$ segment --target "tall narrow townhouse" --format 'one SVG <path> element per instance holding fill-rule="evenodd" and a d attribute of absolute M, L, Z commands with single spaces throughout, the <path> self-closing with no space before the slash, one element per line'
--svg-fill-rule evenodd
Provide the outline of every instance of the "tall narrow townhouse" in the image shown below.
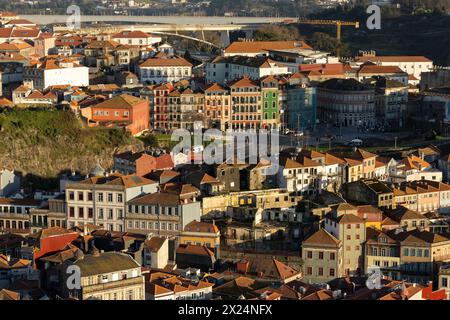
<path fill-rule="evenodd" d="M 279 129 L 280 125 L 279 106 L 279 98 L 278 81 L 273 75 L 269 75 L 262 78 L 260 82 L 261 87 L 262 105 L 262 127 L 268 130 L 273 129 Z"/>
<path fill-rule="evenodd" d="M 344 203 L 339 205 L 326 215 L 325 222 L 325 230 L 342 242 L 343 258 L 343 267 L 345 275 L 355 275 L 362 274 L 364 270 L 364 259 L 363 248 L 366 236 L 366 229 L 364 224 L 364 220 L 357 216 L 357 208 L 347 203 Z"/>
<path fill-rule="evenodd" d="M 224 131 L 230 128 L 231 110 L 231 99 L 230 95 L 229 90 L 225 88 L 217 83 L 214 83 L 205 88 L 204 93 L 204 109 L 203 113 L 208 121 L 208 127 L 212 128 L 216 128 Z"/>
<path fill-rule="evenodd" d="M 249 129 L 259 129 L 261 126 L 262 113 L 261 102 L 262 102 L 260 88 L 258 84 L 247 76 L 243 76 L 242 78 L 230 83 L 231 97 L 232 104 L 231 111 L 231 123 L 232 129 L 248 130 Z"/>

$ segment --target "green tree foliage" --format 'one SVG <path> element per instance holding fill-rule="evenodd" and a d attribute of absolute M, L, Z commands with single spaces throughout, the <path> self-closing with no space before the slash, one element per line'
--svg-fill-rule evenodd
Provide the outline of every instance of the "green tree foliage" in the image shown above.
<path fill-rule="evenodd" d="M 255 40 L 263 41 L 284 40 L 300 40 L 300 33 L 297 27 L 289 27 L 273 25 L 268 25 L 263 27 L 262 27 L 255 31 L 254 36 Z"/>
<path fill-rule="evenodd" d="M 74 114 L 70 111 L 39 109 L 11 109 L 0 112 L 0 162 L 13 167 L 17 170 L 27 173 L 31 172 L 42 177 L 54 177 L 61 171 L 72 169 L 78 169 L 86 173 L 99 161 L 107 168 L 112 164 L 112 156 L 115 151 L 127 149 L 139 149 L 143 146 L 138 142 L 124 129 L 102 128 L 84 128 Z"/>
<path fill-rule="evenodd" d="M 339 47 L 341 56 L 347 56 L 351 54 L 347 44 L 343 43 L 339 43 L 337 39 L 325 33 L 319 32 L 314 32 L 312 39 L 312 44 L 313 48 L 336 54 Z"/>

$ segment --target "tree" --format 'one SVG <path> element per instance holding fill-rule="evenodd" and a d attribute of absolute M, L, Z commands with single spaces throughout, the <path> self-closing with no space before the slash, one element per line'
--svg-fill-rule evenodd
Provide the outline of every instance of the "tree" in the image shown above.
<path fill-rule="evenodd" d="M 341 43 L 335 38 L 325 33 L 317 32 L 313 34 L 312 40 L 312 44 L 313 48 L 324 51 L 329 52 L 336 55 L 337 54 L 337 50 L 339 47 L 341 56 L 351 55 L 348 45 L 342 42 Z"/>
<path fill-rule="evenodd" d="M 255 40 L 264 41 L 287 40 L 300 40 L 300 33 L 298 29 L 294 27 L 289 27 L 273 25 L 269 25 L 260 28 L 255 31 L 254 36 Z"/>

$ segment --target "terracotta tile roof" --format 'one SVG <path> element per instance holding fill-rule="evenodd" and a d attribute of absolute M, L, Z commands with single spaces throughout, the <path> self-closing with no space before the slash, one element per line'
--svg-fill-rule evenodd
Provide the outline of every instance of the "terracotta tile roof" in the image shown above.
<path fill-rule="evenodd" d="M 357 207 L 357 216 L 363 219 L 367 222 L 381 222 L 383 218 L 382 212 L 378 207 L 371 205 L 362 205 Z"/>
<path fill-rule="evenodd" d="M 9 42 L 5 42 L 0 44 L 0 50 L 3 51 L 19 51 L 25 49 L 31 48 L 32 46 L 27 43 L 23 42 L 24 43 Z"/>
<path fill-rule="evenodd" d="M 112 40 L 100 41 L 95 40 L 95 41 L 90 42 L 86 47 L 86 49 L 105 49 L 107 48 L 112 49 L 116 48 L 121 45 L 117 42 Z"/>
<path fill-rule="evenodd" d="M 287 158 L 285 161 L 284 168 L 287 169 L 292 169 L 303 168 L 303 165 L 294 160 Z"/>
<path fill-rule="evenodd" d="M 350 167 L 355 166 L 362 165 L 362 161 L 349 158 L 344 158 L 344 160 Z"/>
<path fill-rule="evenodd" d="M 327 153 L 325 155 L 325 164 L 327 165 L 340 164 L 344 164 L 345 162 L 344 160 L 331 154 Z"/>
<path fill-rule="evenodd" d="M 244 75 L 243 77 L 232 82 L 229 85 L 230 88 L 243 87 L 257 87 L 258 85 L 258 84 L 249 78 L 248 75 Z"/>
<path fill-rule="evenodd" d="M 148 205 L 153 205 L 172 206 L 176 206 L 183 203 L 178 194 L 176 194 L 165 192 L 159 192 L 157 193 L 148 194 L 141 196 L 139 196 L 130 200 L 129 203 L 133 205 L 139 205 L 137 204 Z"/>
<path fill-rule="evenodd" d="M 18 292 L 6 289 L 2 289 L 1 291 L 0 289 L 0 300 L 6 300 L 4 301 L 11 300 L 21 300 L 20 293 L 21 292 Z M 18 282 L 23 280 L 19 279 Z"/>
<path fill-rule="evenodd" d="M 182 57 L 176 56 L 172 57 L 153 57 L 148 59 L 139 65 L 139 67 L 143 68 L 148 67 L 160 67 L 169 66 L 167 67 L 177 66 L 192 67 L 192 64 Z"/>
<path fill-rule="evenodd" d="M 133 174 L 129 175 L 123 175 L 116 173 L 106 177 L 99 176 L 95 177 L 91 177 L 80 182 L 80 183 L 85 184 L 92 184 L 99 185 L 103 184 L 108 185 L 119 185 L 123 186 L 127 188 L 132 187 L 149 184 L 154 184 L 158 182 Z"/>
<path fill-rule="evenodd" d="M 0 290 L 0 300 L 20 300 L 20 293 L 18 292 L 12 291 L 7 289 L 4 289 Z"/>
<path fill-rule="evenodd" d="M 333 207 L 336 212 L 340 212 L 350 210 L 357 210 L 357 207 L 354 206 L 346 202 L 345 202 L 337 204 L 335 207 Z"/>
<path fill-rule="evenodd" d="M 402 241 L 402 245 L 404 243 L 414 243 L 421 242 L 430 244 L 449 241 L 450 242 L 449 238 L 443 235 L 437 234 L 426 230 L 420 231 L 419 229 L 415 229 L 407 232 L 408 236 Z"/>
<path fill-rule="evenodd" d="M 386 217 L 382 222 L 382 226 L 388 226 L 399 225 L 399 223 L 395 221 L 388 217 Z"/>
<path fill-rule="evenodd" d="M 36 24 L 26 19 L 13 19 L 15 20 L 11 20 L 6 23 L 6 25 L 19 25 L 23 24 L 34 25 Z"/>
<path fill-rule="evenodd" d="M 166 239 L 167 238 L 154 236 L 144 242 L 145 246 L 153 252 L 158 252 L 166 240 Z"/>
<path fill-rule="evenodd" d="M 359 158 L 366 159 L 376 157 L 377 157 L 377 154 L 372 153 L 367 151 L 360 148 L 358 148 L 356 153 L 361 157 Z"/>
<path fill-rule="evenodd" d="M 9 262 L 6 255 L 0 254 L 0 270 L 3 269 L 16 269 L 23 268 L 27 267 L 31 265 L 31 261 L 29 260 L 24 259 L 12 258 L 10 258 Z"/>
<path fill-rule="evenodd" d="M 278 277 L 281 279 L 285 280 L 294 276 L 302 274 L 299 271 L 275 259 L 271 260 L 273 261 L 275 268 L 278 273 Z"/>
<path fill-rule="evenodd" d="M 1 12 L 0 13 L 0 17 L 17 17 L 19 16 L 15 13 L 8 11 L 3 11 Z"/>
<path fill-rule="evenodd" d="M 310 72 L 310 76 L 313 75 L 320 76 L 324 75 L 329 76 L 343 76 L 344 74 L 344 69 L 343 64 L 339 63 L 334 63 L 332 64 L 300 64 L 299 67 L 299 72 L 303 74 L 306 72 Z"/>
<path fill-rule="evenodd" d="M 381 62 L 432 62 L 431 60 L 423 56 L 360 56 L 356 58 L 356 61 L 362 61 Z"/>
<path fill-rule="evenodd" d="M 15 199 L 17 198 L 0 198 L 0 204 L 4 205 L 21 206 L 25 206 L 38 207 L 41 205 L 41 201 L 33 199 L 34 198 Z"/>
<path fill-rule="evenodd" d="M 407 170 L 415 169 L 417 170 L 421 170 L 430 167 L 430 164 L 422 159 L 416 156 L 412 155 L 412 156 L 407 157 L 402 160 L 401 163 L 405 165 Z"/>
<path fill-rule="evenodd" d="M 440 150 L 436 147 L 432 145 L 429 146 L 424 148 L 419 148 L 418 150 L 419 154 L 430 155 L 440 155 Z"/>
<path fill-rule="evenodd" d="M 6 98 L 2 97 L 0 97 L 0 106 L 13 106 L 13 102 L 10 100 Z"/>
<path fill-rule="evenodd" d="M 335 217 L 332 213 L 329 213 L 325 216 L 328 218 L 339 223 L 344 223 L 348 224 L 352 223 L 364 223 L 364 220 L 353 214 L 347 214 L 349 213 L 338 215 L 340 216 Z"/>
<path fill-rule="evenodd" d="M 61 235 L 66 234 L 70 234 L 74 233 L 74 232 L 64 228 L 58 227 L 51 227 L 49 228 L 40 230 L 38 234 L 38 238 L 46 238 Z"/>
<path fill-rule="evenodd" d="M 231 43 L 228 47 L 224 49 L 224 53 L 257 53 L 272 50 L 279 50 L 296 49 L 300 48 L 305 49 L 313 49 L 303 41 L 236 41 Z"/>
<path fill-rule="evenodd" d="M 9 38 L 11 35 L 13 28 L 0 28 L 0 38 Z"/>
<path fill-rule="evenodd" d="M 221 86 L 221 85 L 217 83 L 214 83 L 212 84 L 203 91 L 207 92 L 211 92 L 224 91 L 228 91 Z"/>
<path fill-rule="evenodd" d="M 186 245 L 180 244 L 176 250 L 176 254 L 183 254 L 196 255 L 214 257 L 214 252 L 209 249 L 209 248 L 205 246 L 191 245 Z"/>
<path fill-rule="evenodd" d="M 150 274 L 146 275 L 145 281 L 146 291 L 154 296 L 162 295 L 166 295 L 172 293 L 178 293 L 188 291 L 195 291 L 200 289 L 214 286 L 214 284 L 203 280 L 196 282 L 190 280 L 174 274 L 158 271 L 152 271 Z"/>
<path fill-rule="evenodd" d="M 113 35 L 112 36 L 113 39 L 123 38 L 127 39 L 132 38 L 148 38 L 152 36 L 140 30 L 131 31 L 127 30 L 123 30 L 125 31 L 122 31 Z"/>
<path fill-rule="evenodd" d="M 399 67 L 395 66 L 389 66 L 369 65 L 362 65 L 359 71 L 360 74 L 393 74 L 404 73 Z"/>
<path fill-rule="evenodd" d="M 320 290 L 315 292 L 309 295 L 302 298 L 301 300 L 331 300 L 335 299 L 333 297 L 332 291 L 323 289 Z"/>
<path fill-rule="evenodd" d="M 310 245 L 323 245 L 337 247 L 339 247 L 340 243 L 342 242 L 329 233 L 324 229 L 319 229 L 319 230 L 315 232 L 315 233 L 305 240 L 304 239 L 303 244 Z"/>
<path fill-rule="evenodd" d="M 180 195 L 183 198 L 189 195 L 194 195 L 196 196 L 200 194 L 200 190 L 194 186 L 190 184 L 182 184 L 166 183 L 163 189 L 165 192 L 176 193 Z"/>
<path fill-rule="evenodd" d="M 141 99 L 127 94 L 119 94 L 121 95 L 117 95 L 110 99 L 104 101 L 100 103 L 93 106 L 91 107 L 94 108 L 101 108 L 122 109 L 129 109 L 136 105 L 146 101 L 146 100 Z"/>
<path fill-rule="evenodd" d="M 219 231 L 218 227 L 215 224 L 211 223 L 200 222 L 195 220 L 193 220 L 185 226 L 184 231 L 191 232 L 211 233 L 214 234 L 218 233 Z"/>
<path fill-rule="evenodd" d="M 38 28 L 18 28 L 14 27 L 12 32 L 11 35 L 12 38 L 37 38 L 41 32 Z"/>

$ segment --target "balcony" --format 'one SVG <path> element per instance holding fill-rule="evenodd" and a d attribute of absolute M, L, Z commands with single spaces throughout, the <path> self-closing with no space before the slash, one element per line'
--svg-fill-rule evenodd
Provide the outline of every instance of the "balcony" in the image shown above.
<path fill-rule="evenodd" d="M 86 286 L 83 287 L 83 294 L 85 295 L 94 292 L 109 290 L 126 287 L 126 286 L 139 285 L 144 283 L 144 279 L 142 276 L 138 276 L 138 277 L 120 280 L 105 283 Z"/>

